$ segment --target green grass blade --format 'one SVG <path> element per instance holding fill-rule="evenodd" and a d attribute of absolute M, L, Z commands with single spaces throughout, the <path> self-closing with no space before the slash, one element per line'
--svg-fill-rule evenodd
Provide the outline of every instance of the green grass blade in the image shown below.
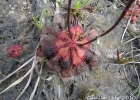
<path fill-rule="evenodd" d="M 92 1 L 90 0 L 88 0 L 82 4 L 81 3 L 81 7 L 82 7 L 89 3 L 90 2 Z"/>

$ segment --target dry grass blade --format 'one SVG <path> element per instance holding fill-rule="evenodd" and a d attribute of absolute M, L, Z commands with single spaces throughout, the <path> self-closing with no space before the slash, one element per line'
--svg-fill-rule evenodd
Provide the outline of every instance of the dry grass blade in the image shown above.
<path fill-rule="evenodd" d="M 131 20 L 133 15 L 134 10 L 132 10 L 132 13 L 127 23 L 127 25 L 124 31 L 121 39 L 121 43 L 123 43 L 124 36 L 127 30 Z M 136 4 L 137 0 L 135 0 L 135 3 L 133 4 Z"/>
<path fill-rule="evenodd" d="M 132 63 L 135 64 L 140 64 L 140 62 L 133 61 L 131 62 L 126 63 L 128 64 Z"/>
<path fill-rule="evenodd" d="M 137 87 L 130 95 L 131 96 L 133 96 L 137 93 L 138 89 Z"/>
<path fill-rule="evenodd" d="M 26 77 L 31 73 L 31 70 L 32 72 L 36 64 L 36 63 L 35 59 L 34 61 L 31 68 L 30 69 L 26 74 L 14 82 L 4 90 L 1 92 L 0 93 L 1 95 L 3 93 L 14 86 L 18 84 Z"/>
<path fill-rule="evenodd" d="M 55 75 L 53 75 L 46 79 L 47 78 L 42 77 L 40 72 L 39 71 L 38 66 L 36 66 L 35 69 L 38 75 L 42 80 L 46 81 L 50 81 Z"/>
<path fill-rule="evenodd" d="M 117 0 L 115 1 L 121 4 L 119 5 L 123 5 L 121 6 L 126 7 L 122 2 L 121 0 Z"/>
<path fill-rule="evenodd" d="M 20 98 L 21 97 L 28 87 L 31 81 L 33 73 L 33 70 L 32 70 L 29 77 L 28 81 L 26 85 L 22 91 L 15 100 L 19 100 Z"/>
<path fill-rule="evenodd" d="M 135 49 L 137 50 L 133 50 L 133 52 L 137 52 L 140 51 L 140 49 Z M 126 52 L 125 55 L 127 55 L 131 53 L 132 52 Z"/>
<path fill-rule="evenodd" d="M 33 96 L 34 96 L 38 86 L 40 79 L 39 75 L 36 82 L 36 83 L 34 87 L 34 90 L 33 90 L 29 100 L 33 100 Z M 42 73 L 42 65 L 41 68 L 40 73 Z"/>
<path fill-rule="evenodd" d="M 124 36 L 127 30 L 129 25 L 132 18 L 132 15 L 131 15 L 127 23 L 126 27 L 124 31 L 121 39 L 121 43 L 123 43 Z"/>
<path fill-rule="evenodd" d="M 60 13 L 60 8 L 58 2 L 56 2 L 56 9 L 55 14 Z"/>
<path fill-rule="evenodd" d="M 129 95 L 131 96 L 135 96 L 135 94 L 139 91 L 139 87 L 138 87 Z M 139 85 L 140 87 L 140 80 L 138 72 L 135 66 L 135 65 L 134 63 L 134 68 L 138 78 Z"/>
<path fill-rule="evenodd" d="M 140 78 L 137 70 L 135 66 L 135 65 L 134 63 L 134 68 L 136 72 L 138 79 L 139 85 L 140 87 Z"/>
<path fill-rule="evenodd" d="M 48 81 L 52 80 L 55 76 L 56 75 L 54 75 L 53 75 L 49 77 L 45 80 Z"/>
<path fill-rule="evenodd" d="M 25 66 L 34 59 L 34 56 L 31 58 L 21 66 L 13 72 L 6 76 L 4 79 L 0 80 L 0 84 L 4 81 L 10 77 L 14 74 Z"/>
<path fill-rule="evenodd" d="M 139 36 L 137 36 L 123 43 L 124 44 L 128 43 L 138 38 L 140 38 L 140 34 Z"/>

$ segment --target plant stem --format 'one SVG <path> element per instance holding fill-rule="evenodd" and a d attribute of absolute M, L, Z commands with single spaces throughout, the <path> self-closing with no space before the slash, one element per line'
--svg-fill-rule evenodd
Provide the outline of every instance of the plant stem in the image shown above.
<path fill-rule="evenodd" d="M 127 11 L 130 7 L 131 5 L 135 0 L 129 0 L 125 8 L 120 16 L 113 26 L 110 28 L 104 33 L 98 36 L 99 37 L 101 37 L 107 34 L 115 28 L 120 22 L 125 15 Z M 85 43 L 79 45 L 81 46 L 85 45 L 94 41 L 97 40 L 97 37 Z"/>
<path fill-rule="evenodd" d="M 67 19 L 68 29 L 70 36 L 71 40 L 72 39 L 72 35 L 70 29 L 70 16 L 71 4 L 71 0 L 69 0 L 68 3 L 68 12 Z"/>

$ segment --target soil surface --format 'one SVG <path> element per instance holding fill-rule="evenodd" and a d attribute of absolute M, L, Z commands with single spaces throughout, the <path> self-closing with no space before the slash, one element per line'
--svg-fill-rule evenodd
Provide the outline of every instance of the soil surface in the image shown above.
<path fill-rule="evenodd" d="M 33 100 L 115 100 L 114 98 L 119 98 L 116 100 L 120 100 L 124 97 L 129 98 L 132 92 L 138 85 L 136 74 L 131 64 L 127 66 L 127 70 L 126 71 L 128 76 L 136 87 L 135 87 L 127 82 L 124 71 L 124 66 L 118 63 L 117 58 L 117 48 L 121 50 L 121 51 L 125 51 L 130 50 L 130 44 L 127 44 L 120 47 L 121 37 L 126 26 L 128 20 L 123 19 L 116 28 L 107 35 L 98 39 L 92 43 L 92 49 L 96 54 L 100 55 L 100 62 L 98 66 L 95 70 L 91 70 L 91 68 L 87 68 L 83 73 L 78 76 L 74 77 L 74 79 L 69 81 L 69 82 L 64 84 L 59 76 L 49 72 L 46 67 L 43 67 L 42 76 L 47 78 L 54 75 L 53 79 L 47 82 L 40 80 L 38 87 Z M 15 70 L 24 63 L 28 60 L 35 55 L 36 48 L 40 40 L 40 36 L 41 32 L 34 23 L 33 16 L 35 15 L 40 17 L 42 10 L 47 9 L 52 7 L 51 11 L 52 13 L 49 18 L 47 18 L 45 24 L 47 28 L 51 24 L 51 20 L 54 18 L 55 6 L 56 1 L 54 0 L 41 0 L 0 0 L 0 12 L 1 10 L 0 17 L 0 79 L 2 79 Z M 91 11 L 90 9 L 83 10 L 83 14 L 85 18 L 82 22 L 83 27 L 88 31 L 91 29 L 95 29 L 101 34 L 111 27 L 119 17 L 124 8 L 123 4 L 125 4 L 125 0 L 92 0 L 93 1 L 89 4 L 95 9 Z M 14 100 L 18 96 L 25 86 L 28 80 L 27 76 L 22 82 L 5 92 L 0 95 L 0 100 Z M 32 61 L 29 64 L 12 76 L 0 84 L 0 91 L 4 90 L 8 86 L 22 76 L 29 70 L 32 65 Z M 23 52 L 20 57 L 15 59 L 9 56 L 9 52 L 8 50 L 10 46 L 15 44 L 19 44 L 23 46 Z M 31 94 L 34 88 L 38 75 L 34 69 L 32 81 L 29 86 L 25 92 L 19 100 L 29 100 Z M 131 36 L 135 37 L 139 33 L 138 24 L 130 25 L 126 34 L 124 40 L 125 41 L 132 38 Z M 66 0 L 60 8 L 61 14 L 67 14 L 67 6 L 68 4 Z M 72 7 L 74 7 L 74 3 L 72 1 Z M 136 47 L 139 47 L 139 44 L 136 44 Z M 131 32 L 133 34 L 127 34 Z M 128 100 L 130 99 L 122 99 L 124 100 Z M 118 1 L 123 1 L 119 3 Z"/>

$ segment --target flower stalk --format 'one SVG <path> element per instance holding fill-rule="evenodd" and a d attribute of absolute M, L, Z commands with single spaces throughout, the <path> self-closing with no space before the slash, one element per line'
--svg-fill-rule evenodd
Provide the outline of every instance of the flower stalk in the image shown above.
<path fill-rule="evenodd" d="M 125 8 L 120 16 L 113 26 L 110 28 L 104 33 L 98 36 L 99 37 L 101 37 L 107 34 L 115 28 L 120 22 L 125 15 L 126 13 L 129 9 L 132 4 L 135 0 L 129 0 Z M 89 41 L 85 43 L 79 45 L 82 46 L 88 44 L 96 40 L 97 40 L 97 36 L 96 38 L 92 39 Z"/>
<path fill-rule="evenodd" d="M 68 27 L 68 31 L 70 35 L 71 40 L 72 39 L 72 35 L 70 29 L 70 16 L 71 4 L 71 0 L 69 0 L 68 3 L 68 10 L 67 21 Z"/>

